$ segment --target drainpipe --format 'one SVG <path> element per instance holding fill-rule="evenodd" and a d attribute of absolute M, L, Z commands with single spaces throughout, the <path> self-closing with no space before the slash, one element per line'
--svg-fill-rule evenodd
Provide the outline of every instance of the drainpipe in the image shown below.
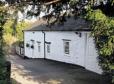
<path fill-rule="evenodd" d="M 46 35 L 44 31 L 41 32 L 44 34 L 44 59 L 46 59 L 46 51 L 45 47 L 46 45 L 45 44 L 46 40 L 45 42 L 45 37 Z"/>
<path fill-rule="evenodd" d="M 85 50 L 84 48 L 85 53 L 83 54 L 85 54 L 84 61 L 84 66 L 86 69 L 86 62 L 87 56 L 87 52 L 88 40 L 88 32 L 86 32 L 85 35 Z"/>
<path fill-rule="evenodd" d="M 23 50 L 24 50 L 23 54 L 23 58 L 25 58 L 25 32 L 26 31 L 22 30 L 23 34 Z"/>

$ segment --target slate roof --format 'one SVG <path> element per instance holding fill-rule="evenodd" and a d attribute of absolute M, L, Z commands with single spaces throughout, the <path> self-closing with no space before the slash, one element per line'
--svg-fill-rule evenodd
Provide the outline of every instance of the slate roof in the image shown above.
<path fill-rule="evenodd" d="M 34 26 L 31 26 L 31 28 L 24 31 L 90 31 L 90 23 L 86 21 L 83 19 L 79 18 L 75 20 L 74 18 L 67 18 L 66 23 L 65 21 L 63 25 L 57 24 L 53 25 L 50 27 L 48 27 L 46 21 L 42 20 L 43 19 L 39 20 L 32 25 Z"/>

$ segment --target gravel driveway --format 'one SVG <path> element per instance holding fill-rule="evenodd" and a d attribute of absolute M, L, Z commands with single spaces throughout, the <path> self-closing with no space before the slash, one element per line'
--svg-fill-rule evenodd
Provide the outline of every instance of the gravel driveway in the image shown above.
<path fill-rule="evenodd" d="M 11 74 L 12 79 L 13 79 L 19 83 L 17 84 L 104 84 L 106 83 L 101 76 L 95 73 L 85 70 L 85 69 L 78 66 L 67 64 L 59 62 L 49 60 L 39 59 L 24 59 L 16 55 L 10 55 L 9 58 L 10 62 L 11 60 L 12 66 L 12 76 Z"/>

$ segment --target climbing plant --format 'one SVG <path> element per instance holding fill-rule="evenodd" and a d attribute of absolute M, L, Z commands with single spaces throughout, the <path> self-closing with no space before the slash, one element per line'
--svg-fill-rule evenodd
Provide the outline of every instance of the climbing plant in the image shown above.
<path fill-rule="evenodd" d="M 91 28 L 92 26 L 92 33 L 91 35 L 95 38 L 96 48 L 98 49 L 99 59 L 98 57 L 99 63 L 99 64 L 102 68 L 104 72 L 110 74 L 110 75 L 112 79 L 113 84 L 114 82 L 114 19 L 112 17 L 108 17 L 104 14 L 103 14 L 101 10 L 91 10 L 93 9 L 89 10 L 86 16 L 86 19 L 90 20 L 92 23 Z"/>

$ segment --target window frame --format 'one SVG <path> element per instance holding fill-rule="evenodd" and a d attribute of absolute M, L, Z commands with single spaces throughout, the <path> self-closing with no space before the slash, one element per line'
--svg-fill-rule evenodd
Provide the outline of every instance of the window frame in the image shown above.
<path fill-rule="evenodd" d="M 47 44 L 47 53 L 50 53 L 50 44 Z"/>
<path fill-rule="evenodd" d="M 49 54 L 51 51 L 51 42 L 45 42 L 46 44 L 46 52 Z"/>
<path fill-rule="evenodd" d="M 70 55 L 70 41 L 72 40 L 64 39 L 63 38 L 63 42 L 64 54 L 66 55 Z"/>
<path fill-rule="evenodd" d="M 41 42 L 37 41 L 38 47 L 37 45 L 38 49 L 38 52 L 41 52 Z"/>

